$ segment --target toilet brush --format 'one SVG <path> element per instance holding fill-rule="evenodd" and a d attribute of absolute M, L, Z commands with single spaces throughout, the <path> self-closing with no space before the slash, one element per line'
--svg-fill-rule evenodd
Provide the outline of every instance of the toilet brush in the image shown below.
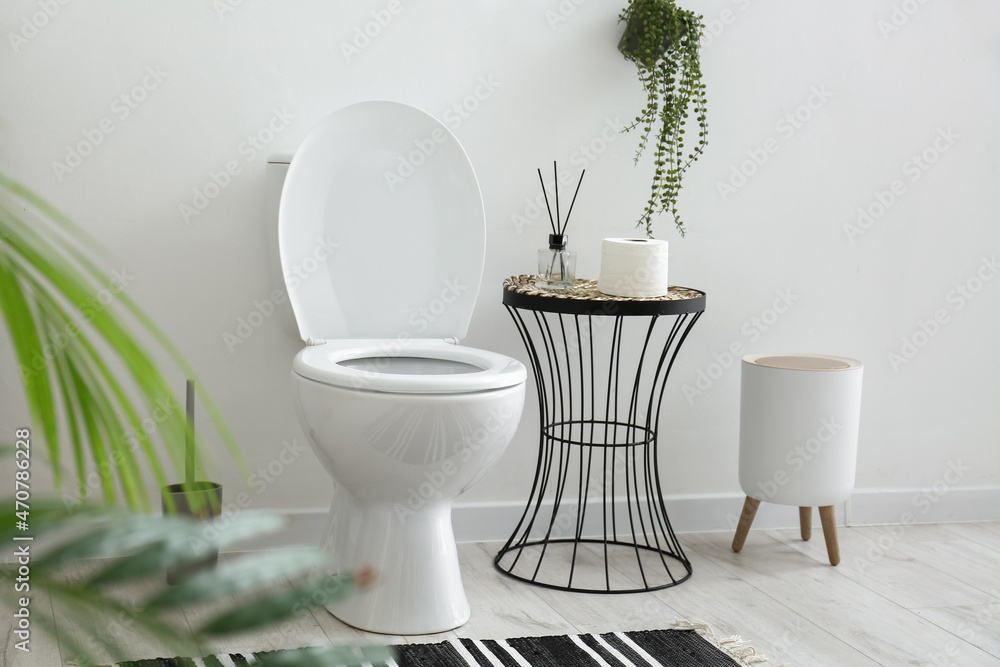
<path fill-rule="evenodd" d="M 210 520 L 220 515 L 222 507 L 222 485 L 207 481 L 195 481 L 194 386 L 192 379 L 186 381 L 186 404 L 187 426 L 185 430 L 184 483 L 167 485 L 160 490 L 164 515 L 179 515 L 189 516 L 202 521 Z M 206 567 L 214 566 L 218 557 L 217 547 L 210 547 L 202 557 L 178 567 L 167 569 L 167 584 L 176 584 L 193 572 Z"/>

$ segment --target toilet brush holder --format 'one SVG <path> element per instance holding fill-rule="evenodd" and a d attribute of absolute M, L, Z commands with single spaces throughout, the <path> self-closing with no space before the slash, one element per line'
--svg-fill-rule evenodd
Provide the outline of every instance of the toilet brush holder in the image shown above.
<path fill-rule="evenodd" d="M 221 515 L 222 499 L 222 485 L 212 482 L 203 481 L 199 482 L 171 484 L 161 488 L 161 495 L 164 515 L 191 516 L 200 521 L 209 521 Z M 167 583 L 173 585 L 179 583 L 190 575 L 198 571 L 215 566 L 218 559 L 218 550 L 215 546 L 200 549 L 195 545 L 195 558 L 175 567 L 168 568 L 166 574 Z"/>
<path fill-rule="evenodd" d="M 209 521 L 219 516 L 222 509 L 222 485 L 207 481 L 194 481 L 194 395 L 193 384 L 189 379 L 186 389 L 186 402 L 188 426 L 185 443 L 185 482 L 165 486 L 161 488 L 162 511 L 165 516 L 188 516 L 200 521 Z M 214 567 L 218 559 L 218 549 L 214 546 L 199 550 L 195 545 L 195 558 L 175 567 L 168 568 L 166 575 L 167 583 L 173 585 L 179 583 L 188 576 L 202 569 Z M 200 540 L 204 544 L 208 540 Z"/>

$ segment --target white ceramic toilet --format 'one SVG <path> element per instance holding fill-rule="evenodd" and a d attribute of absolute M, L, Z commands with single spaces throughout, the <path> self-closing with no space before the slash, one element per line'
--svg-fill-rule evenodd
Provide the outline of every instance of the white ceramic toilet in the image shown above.
<path fill-rule="evenodd" d="M 481 194 L 472 166 L 457 139 L 432 116 L 404 104 L 378 101 L 350 105 L 328 116 L 307 135 L 292 159 L 281 192 L 278 228 L 280 263 L 299 332 L 306 345 L 293 360 L 292 374 L 298 417 L 317 456 L 334 479 L 336 488 L 323 545 L 340 571 L 375 570 L 373 587 L 327 608 L 337 617 L 356 628 L 390 634 L 420 634 L 447 631 L 468 621 L 470 611 L 461 580 L 451 520 L 452 501 L 488 472 L 515 433 L 523 405 L 526 370 L 520 362 L 502 355 L 456 344 L 466 333 L 476 300 L 484 264 L 485 218 Z"/>

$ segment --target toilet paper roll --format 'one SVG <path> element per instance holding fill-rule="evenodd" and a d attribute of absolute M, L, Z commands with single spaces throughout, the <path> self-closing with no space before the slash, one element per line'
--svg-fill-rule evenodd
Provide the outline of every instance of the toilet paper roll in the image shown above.
<path fill-rule="evenodd" d="M 603 293 L 610 295 L 636 298 L 660 296 L 667 294 L 669 290 L 668 275 L 668 242 L 656 239 L 604 238 L 602 245 L 601 265 L 597 289 Z"/>

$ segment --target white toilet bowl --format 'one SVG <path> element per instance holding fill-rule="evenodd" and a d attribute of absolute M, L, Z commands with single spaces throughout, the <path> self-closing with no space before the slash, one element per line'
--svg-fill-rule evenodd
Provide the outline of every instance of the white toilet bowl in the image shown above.
<path fill-rule="evenodd" d="M 481 478 L 497 461 L 516 430 L 524 398 L 523 370 L 502 355 L 443 343 L 412 345 L 403 356 L 383 357 L 378 346 L 334 345 L 307 348 L 297 355 L 293 366 L 299 418 L 323 464 L 339 484 L 332 503 L 330 525 L 322 543 L 339 567 L 349 572 L 372 566 L 378 574 L 372 588 L 331 609 L 340 619 L 357 628 L 397 634 L 424 634 L 454 628 L 466 622 L 470 613 L 462 585 L 451 522 L 453 499 Z"/>
<path fill-rule="evenodd" d="M 392 102 L 367 102 L 340 109 L 310 132 L 293 158 L 282 191 L 279 213 L 279 245 L 282 267 L 299 331 L 307 346 L 296 355 L 292 368 L 297 415 L 315 452 L 336 483 L 328 527 L 322 543 L 339 571 L 352 572 L 371 567 L 377 576 L 372 587 L 328 608 L 342 621 L 365 630 L 393 634 L 441 633 L 467 622 L 470 612 L 462 584 L 451 520 L 453 500 L 485 475 L 501 456 L 517 426 L 523 405 L 526 370 L 520 362 L 500 354 L 457 345 L 468 329 L 481 278 L 485 243 L 485 224 L 479 187 L 463 149 L 443 125 L 419 110 Z"/>

